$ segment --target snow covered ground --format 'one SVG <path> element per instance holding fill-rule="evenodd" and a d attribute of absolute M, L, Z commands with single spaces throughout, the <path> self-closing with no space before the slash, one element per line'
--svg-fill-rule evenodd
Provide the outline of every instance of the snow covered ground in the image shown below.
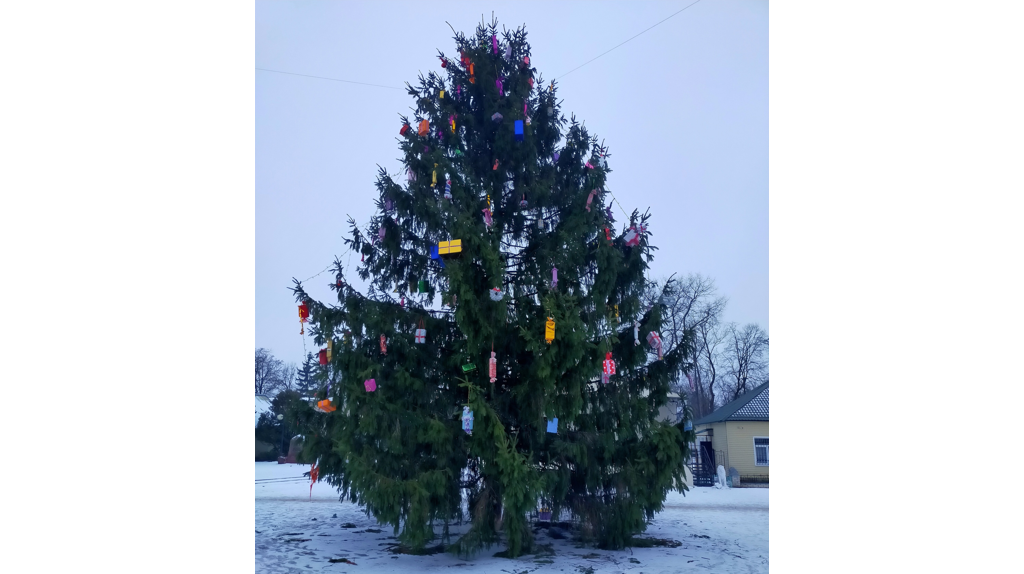
<path fill-rule="evenodd" d="M 492 557 L 504 547 L 493 547 L 466 561 L 445 552 L 424 557 L 389 553 L 387 549 L 394 541 L 392 528 L 378 525 L 354 504 L 338 502 L 338 493 L 328 484 L 316 483 L 310 492 L 309 481 L 301 476 L 310 466 L 257 461 L 255 496 L 255 564 L 257 573 L 314 572 L 351 573 L 400 572 L 456 572 L 462 574 L 481 572 L 530 573 L 538 572 L 655 574 L 685 572 L 768 573 L 768 488 L 729 489 L 695 488 L 685 495 L 670 493 L 664 511 L 657 515 L 643 536 L 681 541 L 681 547 L 634 548 L 621 551 L 604 551 L 589 547 L 578 548 L 570 538 L 554 539 L 543 529 L 537 533 L 537 544 L 547 550 L 513 560 Z M 356 564 L 331 561 L 346 559 Z M 348 522 L 356 527 L 342 528 Z"/>

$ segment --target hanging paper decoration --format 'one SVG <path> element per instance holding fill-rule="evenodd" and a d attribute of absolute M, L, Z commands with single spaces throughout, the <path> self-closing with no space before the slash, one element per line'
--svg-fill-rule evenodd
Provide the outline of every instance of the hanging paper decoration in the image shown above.
<path fill-rule="evenodd" d="M 492 170 L 495 171 L 497 170 L 499 164 L 499 160 L 495 158 Z"/>
<path fill-rule="evenodd" d="M 336 288 L 340 290 L 344 285 L 343 277 L 341 273 L 339 272 L 336 277 Z"/>
<path fill-rule="evenodd" d="M 472 364 L 467 364 L 462 366 L 462 369 L 464 373 L 466 373 L 471 372 L 476 370 L 476 365 L 471 363 Z"/>
<path fill-rule="evenodd" d="M 447 62 L 445 58 L 441 57 L 439 57 L 441 62 L 441 66 L 442 68 L 446 68 L 447 64 Z"/>
<path fill-rule="evenodd" d="M 425 344 L 425 339 L 426 333 L 424 321 L 421 319 L 415 333 L 415 338 L 414 342 L 417 344 Z"/>
<path fill-rule="evenodd" d="M 375 379 L 369 379 L 364 381 L 364 387 L 367 392 L 374 392 L 377 388 L 376 384 Z"/>
<path fill-rule="evenodd" d="M 456 117 L 454 114 L 449 116 L 450 124 L 450 125 L 452 133 L 455 133 L 456 129 L 455 118 Z"/>
<path fill-rule="evenodd" d="M 504 295 L 500 288 L 496 287 L 489 291 L 489 295 L 492 301 L 501 301 Z"/>
<path fill-rule="evenodd" d="M 409 183 L 414 182 L 416 178 L 415 174 L 411 168 L 407 168 L 407 179 Z"/>
<path fill-rule="evenodd" d="M 522 120 L 516 120 L 515 125 L 515 141 L 524 141 L 524 129 Z"/>
<path fill-rule="evenodd" d="M 534 85 L 534 81 L 532 77 L 529 77 L 527 82 L 530 90 L 532 90 L 532 89 Z"/>
<path fill-rule="evenodd" d="M 468 78 L 470 83 L 475 84 L 475 71 L 474 64 L 470 62 L 469 67 L 469 78 Z"/>
<path fill-rule="evenodd" d="M 406 297 L 402 296 L 400 301 L 400 305 L 404 310 L 405 302 L 405 298 Z"/>
<path fill-rule="evenodd" d="M 549 419 L 547 423 L 547 433 L 557 434 L 558 422 L 558 417 L 554 417 Z"/>
<path fill-rule="evenodd" d="M 687 420 L 684 424 L 684 431 L 692 431 L 693 429 L 692 421 L 691 420 Z"/>
<path fill-rule="evenodd" d="M 467 434 L 472 435 L 473 426 L 474 422 L 474 417 L 473 412 L 468 406 L 464 406 L 462 418 L 462 428 Z"/>
<path fill-rule="evenodd" d="M 437 182 L 437 168 L 438 164 L 436 162 L 434 165 L 434 169 L 432 173 L 432 182 L 431 187 L 435 187 Z"/>
<path fill-rule="evenodd" d="M 618 304 L 614 304 L 614 311 L 616 322 L 621 325 L 621 320 L 619 314 L 619 308 Z"/>
<path fill-rule="evenodd" d="M 496 383 L 496 353 L 492 350 L 491 354 L 491 358 L 489 360 L 489 379 L 491 383 Z"/>
<path fill-rule="evenodd" d="M 419 125 L 418 132 L 418 136 L 427 136 L 429 132 L 429 122 L 426 120 L 422 120 Z"/>
<path fill-rule="evenodd" d="M 318 401 L 317 406 L 319 411 L 326 413 L 332 412 L 336 410 L 336 407 L 332 405 L 329 399 Z"/>
<path fill-rule="evenodd" d="M 613 216 L 612 207 L 610 203 L 606 208 L 605 212 L 609 222 L 614 223 L 615 221 L 614 214 Z"/>
<path fill-rule="evenodd" d="M 531 65 L 530 64 L 530 60 L 529 56 L 525 56 L 527 57 L 524 57 L 524 64 L 527 66 Z"/>
<path fill-rule="evenodd" d="M 594 169 L 594 167 L 589 161 L 585 163 L 585 166 L 589 169 Z"/>
<path fill-rule="evenodd" d="M 309 310 L 306 302 L 302 302 L 298 307 L 298 311 L 300 319 L 300 335 L 304 335 L 304 324 L 308 321 L 309 315 Z"/>
<path fill-rule="evenodd" d="M 560 154 L 558 152 L 554 152 L 553 155 L 553 162 L 556 163 L 559 161 Z"/>
<path fill-rule="evenodd" d="M 612 358 L 612 353 L 607 351 L 606 358 L 603 362 L 603 372 L 608 375 L 614 375 L 616 372 L 616 367 L 615 362 Z"/>
<path fill-rule="evenodd" d="M 634 345 L 637 346 L 641 343 L 639 341 L 638 330 L 638 322 L 634 322 Z"/>
<path fill-rule="evenodd" d="M 382 223 L 378 231 L 378 239 L 382 242 L 386 234 L 386 230 L 384 224 Z"/>
<path fill-rule="evenodd" d="M 390 198 L 386 198 L 385 200 L 384 207 L 385 212 L 389 212 L 393 210 L 393 203 Z"/>
<path fill-rule="evenodd" d="M 540 508 L 538 514 L 538 520 L 544 522 L 549 522 L 552 516 L 552 512 L 547 508 Z"/>
<path fill-rule="evenodd" d="M 493 53 L 497 55 L 498 48 L 498 44 L 496 39 L 496 35 L 492 34 L 492 43 Z"/>
<path fill-rule="evenodd" d="M 647 340 L 651 347 L 657 350 L 659 360 L 663 359 L 662 341 L 659 335 L 656 331 L 653 331 L 648 335 Z"/>
<path fill-rule="evenodd" d="M 438 248 L 438 254 L 441 256 L 454 256 L 460 254 L 462 251 L 461 239 L 456 239 L 458 240 L 444 241 L 440 242 Z"/>
<path fill-rule="evenodd" d="M 636 226 L 631 226 L 624 236 L 626 246 L 637 246 L 640 241 L 640 236 L 635 227 Z"/>
<path fill-rule="evenodd" d="M 428 284 L 426 280 L 419 280 L 418 283 L 418 291 L 421 293 L 426 293 L 428 290 Z"/>
<path fill-rule="evenodd" d="M 380 337 L 380 343 L 381 353 L 386 355 L 387 349 L 386 339 L 385 335 L 381 334 Z"/>
<path fill-rule="evenodd" d="M 455 155 L 458 156 L 462 156 L 463 154 L 460 148 L 455 150 Z"/>
<path fill-rule="evenodd" d="M 546 322 L 545 337 L 546 343 L 549 344 L 553 341 L 555 332 L 555 322 L 553 318 L 549 317 Z"/>
<path fill-rule="evenodd" d="M 498 77 L 495 81 L 496 86 L 499 96 L 503 96 L 503 77 Z"/>
<path fill-rule="evenodd" d="M 590 213 L 590 207 L 594 197 L 596 195 L 597 191 L 595 188 L 594 190 L 592 190 L 588 196 L 586 204 L 586 211 Z"/>
<path fill-rule="evenodd" d="M 611 243 L 612 239 L 610 235 L 610 231 L 608 227 L 604 228 L 606 234 L 606 238 L 609 243 Z"/>
<path fill-rule="evenodd" d="M 506 46 L 505 57 L 506 60 L 511 61 L 511 46 L 510 44 Z"/>
<path fill-rule="evenodd" d="M 502 114 L 495 112 L 491 117 L 492 121 L 497 122 L 501 121 L 503 118 Z"/>
<path fill-rule="evenodd" d="M 552 270 L 551 289 L 555 289 L 557 287 L 558 279 L 557 271 L 557 267 L 553 267 Z"/>
<path fill-rule="evenodd" d="M 489 194 L 486 195 L 486 196 L 488 207 L 488 209 L 492 209 L 491 199 Z"/>
<path fill-rule="evenodd" d="M 327 352 L 326 349 L 321 349 L 318 354 L 319 356 L 319 363 L 322 367 L 328 364 Z"/>
<path fill-rule="evenodd" d="M 430 147 L 426 145 L 424 147 L 424 153 L 428 153 L 430 151 Z"/>
<path fill-rule="evenodd" d="M 484 220 L 485 224 L 488 229 L 492 226 L 493 222 L 492 216 L 491 212 L 489 208 L 485 208 L 481 211 L 483 212 Z"/>
<path fill-rule="evenodd" d="M 548 105 L 546 110 L 548 115 L 550 116 L 553 115 L 553 106 L 549 105 Z"/>
<path fill-rule="evenodd" d="M 410 129 L 410 125 L 408 124 L 403 124 L 403 125 L 400 130 L 400 135 L 405 136 L 408 132 Z"/>
<path fill-rule="evenodd" d="M 446 181 L 446 183 L 444 193 L 444 198 L 450 200 L 452 199 L 451 190 L 451 183 L 450 179 Z"/>
<path fill-rule="evenodd" d="M 441 89 L 439 93 L 439 97 L 440 99 L 444 99 L 445 90 Z"/>

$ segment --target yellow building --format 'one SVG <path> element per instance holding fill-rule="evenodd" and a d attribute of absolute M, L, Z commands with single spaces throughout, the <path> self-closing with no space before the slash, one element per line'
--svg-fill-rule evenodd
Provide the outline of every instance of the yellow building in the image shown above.
<path fill-rule="evenodd" d="M 701 474 L 707 481 L 719 465 L 725 467 L 733 487 L 745 483 L 767 483 L 769 472 L 769 398 L 768 383 L 766 382 L 706 416 L 694 422 L 697 438 L 698 474 L 696 482 L 701 485 Z"/>

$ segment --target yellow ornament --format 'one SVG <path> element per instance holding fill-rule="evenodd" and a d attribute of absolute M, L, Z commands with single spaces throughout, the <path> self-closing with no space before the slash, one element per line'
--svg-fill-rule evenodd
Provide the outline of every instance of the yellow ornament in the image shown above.
<path fill-rule="evenodd" d="M 549 344 L 553 341 L 554 337 L 555 329 L 555 322 L 552 317 L 548 317 L 546 324 L 545 340 Z"/>
<path fill-rule="evenodd" d="M 328 363 L 330 363 L 332 359 L 333 340 L 329 339 L 327 342 L 327 350 L 326 354 Z"/>
<path fill-rule="evenodd" d="M 432 187 L 436 186 L 437 180 L 437 169 L 436 169 L 438 165 L 436 162 L 434 165 L 434 169 L 432 177 Z"/>
<path fill-rule="evenodd" d="M 440 99 L 444 99 L 445 90 L 440 90 Z"/>

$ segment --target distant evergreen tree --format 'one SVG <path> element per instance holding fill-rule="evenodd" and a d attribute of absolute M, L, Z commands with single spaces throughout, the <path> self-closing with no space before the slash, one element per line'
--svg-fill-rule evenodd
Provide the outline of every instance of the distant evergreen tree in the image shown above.
<path fill-rule="evenodd" d="M 317 373 L 320 368 L 318 360 L 312 353 L 307 353 L 304 361 L 301 367 L 296 371 L 296 377 L 295 390 L 304 398 L 313 397 L 315 392 L 320 384 L 316 377 Z"/>
<path fill-rule="evenodd" d="M 644 306 L 645 273 L 654 251 L 645 228 L 649 217 L 636 212 L 618 228 L 606 208 L 607 150 L 578 122 L 561 117 L 556 85 L 546 86 L 529 63 L 530 48 L 524 28 L 498 35 L 496 22 L 477 29 L 475 37 L 455 36 L 461 58 L 453 61 L 440 54 L 445 77 L 430 73 L 407 91 L 415 100 L 415 120 L 401 131 L 405 186 L 382 169 L 376 184 L 378 213 L 365 236 L 352 220 L 348 245 L 364 257 L 357 274 L 371 284 L 365 295 L 339 280 L 337 306 L 312 300 L 297 280 L 293 292 L 310 307 L 310 330 L 319 346 L 333 341 L 333 355 L 317 398 L 333 397 L 336 411 L 325 413 L 307 409 L 301 423 L 306 440 L 303 459 L 318 461 L 321 476 L 383 523 L 393 525 L 402 543 L 418 549 L 439 536 L 449 542 L 448 523 L 468 519 L 472 527 L 450 547 L 464 555 L 505 539 L 508 557 L 530 552 L 533 542 L 528 516 L 540 506 L 576 520 L 583 536 L 604 548 L 624 548 L 660 509 L 670 488 L 685 489 L 683 471 L 692 432 L 656 420 L 672 381 L 685 365 L 687 344 L 680 344 L 660 359 L 646 337 L 660 328 L 661 305 Z M 432 253 L 448 240 L 461 240 L 461 254 Z M 610 351 L 617 371 L 604 383 L 601 368 Z M 475 415 L 471 434 L 463 431 L 463 407 Z M 488 381 L 492 351 L 497 361 L 495 383 Z M 555 322 L 553 340 L 545 341 L 548 318 Z M 420 326 L 427 331 L 424 344 L 414 340 Z M 363 383 L 370 378 L 377 384 L 371 393 Z"/>

